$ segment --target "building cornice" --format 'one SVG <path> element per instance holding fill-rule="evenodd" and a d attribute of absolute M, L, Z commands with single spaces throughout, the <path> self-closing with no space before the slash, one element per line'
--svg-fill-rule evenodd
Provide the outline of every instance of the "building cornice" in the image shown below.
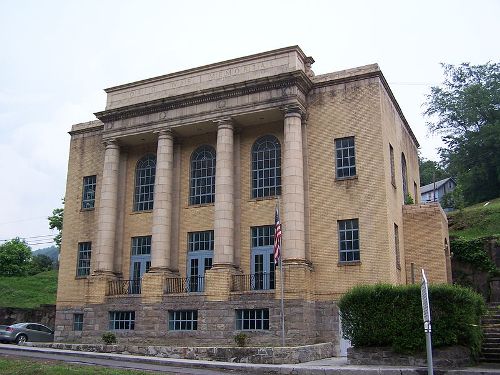
<path fill-rule="evenodd" d="M 104 122 L 109 122 L 118 120 L 146 115 L 159 112 L 211 102 L 215 102 L 238 96 L 247 95 L 271 90 L 296 86 L 306 95 L 314 85 L 307 75 L 302 71 L 298 70 L 290 73 L 285 73 L 270 77 L 247 81 L 205 90 L 194 93 L 189 93 L 167 98 L 164 98 L 117 108 L 94 113 L 97 118 Z"/>

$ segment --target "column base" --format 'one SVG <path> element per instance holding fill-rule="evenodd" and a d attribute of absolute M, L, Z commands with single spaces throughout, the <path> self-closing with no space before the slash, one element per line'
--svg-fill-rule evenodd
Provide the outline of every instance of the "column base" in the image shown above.
<path fill-rule="evenodd" d="M 288 300 L 297 299 L 311 300 L 314 289 L 313 276 L 313 271 L 311 263 L 303 259 L 287 259 L 282 261 L 283 263 L 282 267 L 284 276 L 283 284 L 284 288 L 283 298 Z M 275 274 L 276 276 L 275 299 L 281 298 L 281 279 L 282 275 L 278 267 Z"/>
<path fill-rule="evenodd" d="M 231 264 L 214 264 L 213 267 L 205 272 L 205 294 L 208 301 L 228 301 L 232 284 L 232 276 L 238 273 L 238 270 Z"/>

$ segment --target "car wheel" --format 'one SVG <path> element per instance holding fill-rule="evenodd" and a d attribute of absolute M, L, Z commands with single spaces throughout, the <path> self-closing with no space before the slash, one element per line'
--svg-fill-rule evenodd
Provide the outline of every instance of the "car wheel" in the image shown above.
<path fill-rule="evenodd" d="M 22 334 L 18 335 L 20 336 L 17 336 L 16 340 L 16 344 L 21 344 L 26 342 L 28 338 L 26 335 Z"/>

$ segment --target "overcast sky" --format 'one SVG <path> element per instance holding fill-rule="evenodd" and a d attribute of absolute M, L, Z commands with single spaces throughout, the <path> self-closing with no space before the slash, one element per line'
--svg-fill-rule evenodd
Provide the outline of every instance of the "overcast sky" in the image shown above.
<path fill-rule="evenodd" d="M 442 77 L 441 62 L 456 64 L 467 61 L 477 64 L 500 60 L 500 1 L 313 1 L 259 1 L 166 1 L 104 1 L 45 1 L 0 0 L 0 241 L 20 236 L 36 248 L 49 246 L 51 234 L 47 219 L 54 208 L 60 207 L 65 191 L 70 128 L 72 124 L 95 119 L 92 113 L 105 109 L 105 95 L 103 88 L 291 45 L 298 45 L 317 61 L 312 68 L 318 74 L 374 63 L 379 64 L 418 140 L 424 157 L 437 160 L 437 140 L 427 135 L 421 107 L 430 86 L 440 84 Z"/>

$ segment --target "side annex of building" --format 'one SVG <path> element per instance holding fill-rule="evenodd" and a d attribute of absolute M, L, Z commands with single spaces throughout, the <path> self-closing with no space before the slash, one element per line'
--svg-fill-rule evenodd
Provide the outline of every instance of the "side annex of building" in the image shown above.
<path fill-rule="evenodd" d="M 284 286 L 286 345 L 303 345 L 324 342 L 339 342 L 337 301 L 349 288 L 362 283 L 404 284 L 418 281 L 418 268 L 425 268 L 432 282 L 450 282 L 447 218 L 437 204 L 419 205 L 418 144 L 377 64 L 317 76 L 311 71 L 312 58 L 293 46 L 106 89 L 107 99 L 106 110 L 96 113 L 97 120 L 72 126 L 57 299 L 56 341 L 91 343 L 98 341 L 103 332 L 113 330 L 122 341 L 167 345 L 231 345 L 239 331 L 248 334 L 252 343 L 263 345 L 281 345 L 280 290 L 281 276 Z M 283 231 L 282 253 L 283 275 L 275 267 L 273 257 L 275 207 L 279 204 Z M 415 205 L 404 205 L 408 195 L 414 199 Z"/>

